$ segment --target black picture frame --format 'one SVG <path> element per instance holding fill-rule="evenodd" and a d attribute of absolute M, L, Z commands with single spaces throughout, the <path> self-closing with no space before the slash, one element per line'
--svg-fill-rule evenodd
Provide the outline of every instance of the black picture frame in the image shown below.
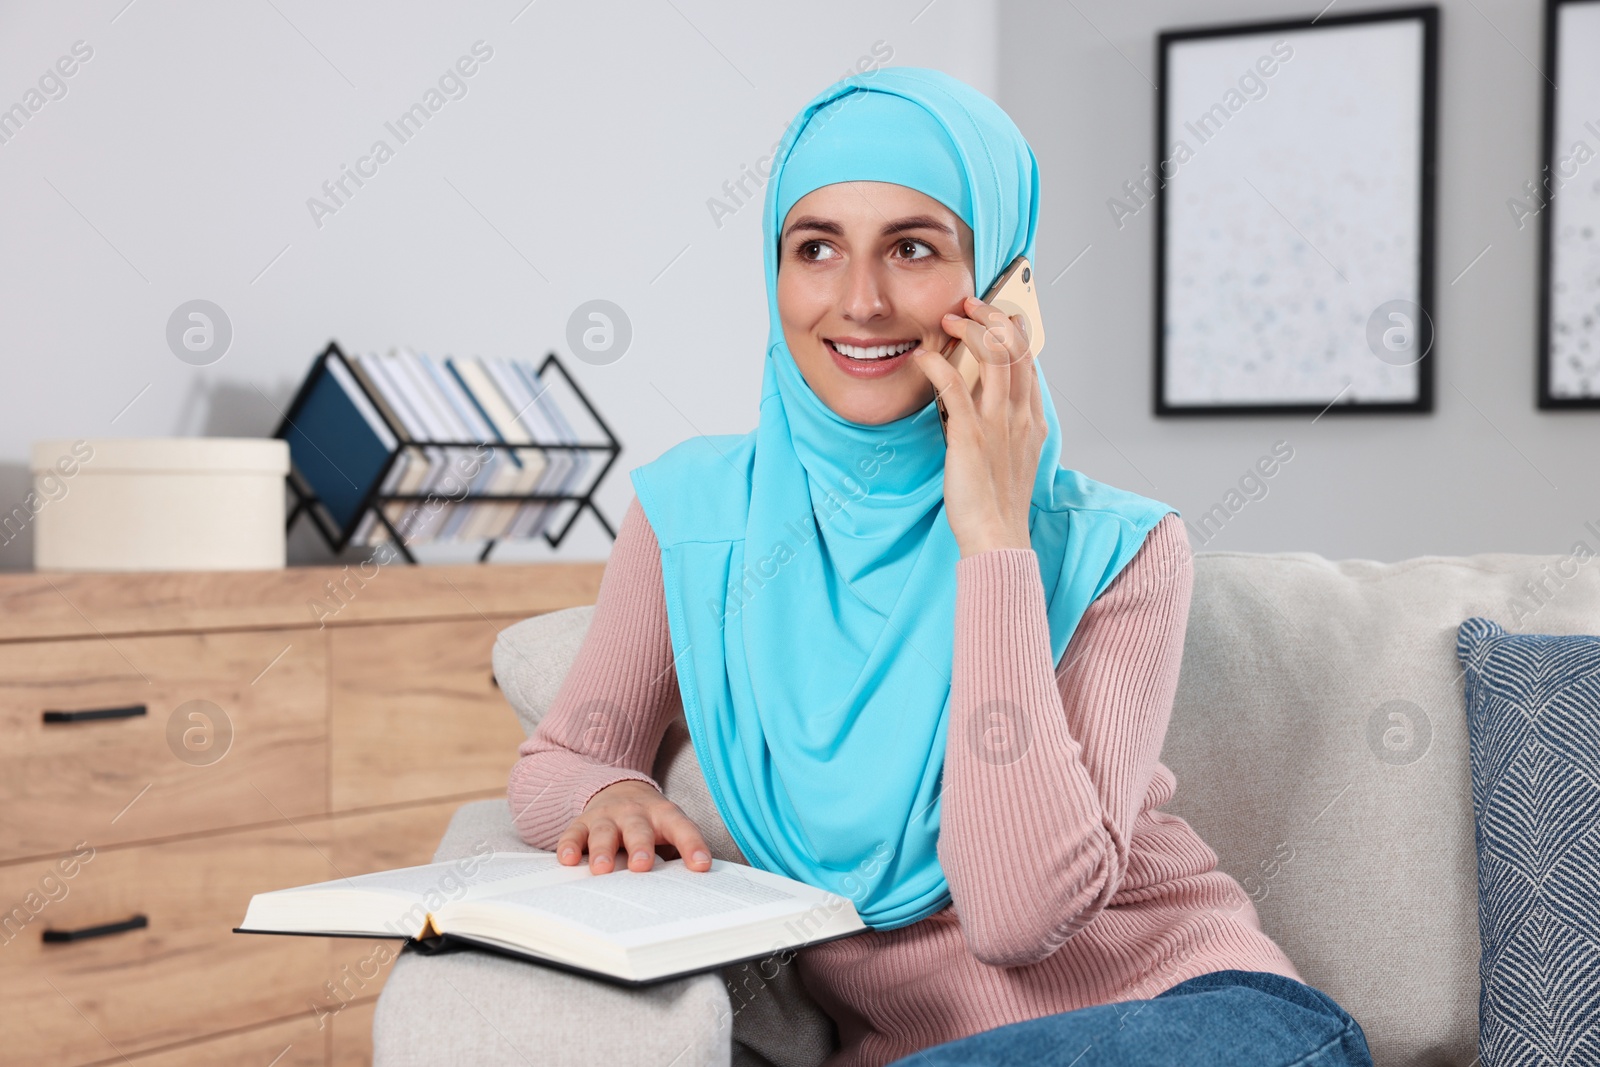
<path fill-rule="evenodd" d="M 1156 417 L 1312 414 L 1396 414 L 1431 413 L 1434 409 L 1434 373 L 1436 328 L 1432 318 L 1435 293 L 1439 9 L 1435 4 L 1333 15 L 1323 14 L 1293 19 L 1241 22 L 1164 30 L 1157 36 L 1158 78 L 1152 203 L 1155 211 L 1154 332 L 1153 410 Z M 1418 131 L 1416 296 L 1422 314 L 1415 316 L 1413 344 L 1424 353 L 1414 361 L 1417 367 L 1415 395 L 1407 400 L 1342 400 L 1343 391 L 1319 401 L 1243 402 L 1225 400 L 1211 403 L 1175 402 L 1169 398 L 1168 303 L 1169 230 L 1168 185 L 1161 168 L 1171 144 L 1171 53 L 1185 43 L 1211 38 L 1279 33 L 1314 33 L 1340 27 L 1403 21 L 1419 23 L 1421 32 L 1419 103 L 1421 120 Z"/>
<path fill-rule="evenodd" d="M 1541 147 L 1541 188 L 1529 191 L 1529 204 L 1539 207 L 1540 253 L 1539 319 L 1536 404 L 1539 410 L 1600 410 L 1600 375 L 1596 376 L 1592 392 L 1557 396 L 1554 391 L 1554 367 L 1557 357 L 1553 342 L 1556 330 L 1557 262 L 1556 232 L 1557 216 L 1563 204 L 1560 188 L 1552 189 L 1551 182 L 1561 176 L 1561 147 L 1557 141 L 1557 128 L 1560 121 L 1558 88 L 1562 80 L 1560 70 L 1561 10 L 1589 6 L 1600 10 L 1600 0 L 1546 0 L 1544 15 L 1544 108 Z M 1587 172 L 1600 173 L 1600 160 L 1584 165 Z M 1590 147 L 1600 149 L 1600 136 L 1589 141 Z M 1596 329 L 1593 336 L 1600 348 L 1600 329 Z"/>

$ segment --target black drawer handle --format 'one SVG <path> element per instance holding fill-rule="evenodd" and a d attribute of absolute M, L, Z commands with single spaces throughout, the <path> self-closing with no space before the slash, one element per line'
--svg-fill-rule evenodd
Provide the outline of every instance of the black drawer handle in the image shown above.
<path fill-rule="evenodd" d="M 47 929 L 43 931 L 42 938 L 45 943 L 61 943 L 86 940 L 148 927 L 148 917 L 142 914 L 138 914 L 124 921 L 82 928 L 75 930 L 59 930 Z"/>
<path fill-rule="evenodd" d="M 129 718 L 147 715 L 147 705 L 140 704 L 131 706 L 71 711 L 47 710 L 43 712 L 43 722 L 47 724 L 56 723 L 68 723 L 98 720 Z"/>

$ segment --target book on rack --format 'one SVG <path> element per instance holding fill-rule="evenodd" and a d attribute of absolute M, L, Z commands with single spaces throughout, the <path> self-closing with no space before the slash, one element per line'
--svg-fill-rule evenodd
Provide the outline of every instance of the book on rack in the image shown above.
<path fill-rule="evenodd" d="M 407 518 L 407 528 L 401 531 L 410 541 L 425 542 L 433 541 L 454 516 L 457 508 L 456 498 L 471 490 L 469 479 L 482 472 L 483 462 L 475 457 L 471 448 L 444 446 L 436 449 L 436 464 L 431 477 L 422 490 L 436 498 L 432 501 L 414 502 Z M 390 376 L 421 426 L 428 441 L 467 441 L 471 436 L 455 419 L 424 361 L 408 348 L 390 353 L 382 362 L 390 371 Z"/>
<path fill-rule="evenodd" d="M 559 374 L 538 375 L 530 365 L 506 361 L 506 365 L 512 375 L 520 375 L 534 399 L 529 411 L 538 412 L 555 440 L 564 443 L 596 443 L 604 438 L 603 430 L 588 416 L 588 410 L 572 390 L 568 380 Z M 593 457 L 586 450 L 563 451 L 566 464 L 560 481 L 546 491 L 559 494 L 573 493 L 586 482 Z M 538 523 L 527 536 L 533 536 L 555 522 L 555 512 L 562 505 L 552 503 L 542 512 Z"/>
<path fill-rule="evenodd" d="M 529 444 L 533 441 L 510 402 L 492 378 L 482 360 L 450 357 L 445 362 L 460 384 L 463 391 L 478 404 L 486 427 L 495 439 L 512 444 Z M 548 466 L 547 454 L 540 448 L 514 449 L 505 455 L 517 468 L 515 477 L 496 492 L 519 495 L 535 492 Z M 514 519 L 519 506 L 509 503 L 496 503 L 487 512 L 489 520 L 475 532 L 484 537 L 504 537 Z"/>
<path fill-rule="evenodd" d="M 296 419 L 287 424 L 285 438 L 303 477 L 322 487 L 321 504 L 340 527 L 354 519 L 364 504 L 365 486 L 376 480 L 398 442 L 381 415 L 342 363 L 329 360 L 328 373 L 320 378 L 304 399 Z"/>
<path fill-rule="evenodd" d="M 591 496 L 621 447 L 553 352 L 540 365 L 499 357 L 436 355 L 404 348 L 347 356 L 331 341 L 312 368 L 276 433 L 290 445 L 291 488 L 299 500 L 292 515 L 309 512 L 329 542 L 337 548 L 398 541 L 403 555 L 414 562 L 405 546 L 452 542 L 483 543 L 482 560 L 497 542 L 542 537 L 558 545 L 585 507 L 610 531 Z"/>
<path fill-rule="evenodd" d="M 646 985 L 853 934 L 867 929 L 849 899 L 773 873 L 715 858 L 708 872 L 689 871 L 681 859 L 656 858 L 652 871 L 617 870 L 595 876 L 585 864 L 565 867 L 549 852 L 479 852 L 460 860 L 414 866 L 253 895 L 237 933 L 405 938 L 426 953 L 473 947 L 626 985 Z"/>
<path fill-rule="evenodd" d="M 571 420 L 593 427 L 584 404 L 559 375 L 541 376 L 532 366 L 500 358 L 442 357 L 398 347 L 385 356 L 359 356 L 356 362 L 372 369 L 365 379 L 377 395 L 384 398 L 413 441 L 493 441 L 530 447 L 484 453 L 465 446 L 435 446 L 428 450 L 427 476 L 398 491 L 433 495 L 433 501 L 392 502 L 384 512 L 408 543 L 533 537 L 544 531 L 555 505 L 545 501 L 472 501 L 468 495 L 572 494 L 580 488 L 593 462 L 587 452 L 533 447 L 538 444 L 572 444 L 580 442 Z M 357 544 L 371 544 L 385 536 L 374 515 L 365 516 L 353 539 Z M 569 417 L 555 401 L 545 377 L 562 381 L 561 403 L 576 414 Z M 596 431 L 584 443 L 603 443 L 605 434 Z"/>
<path fill-rule="evenodd" d="M 386 365 L 376 354 L 357 355 L 349 364 L 374 400 L 383 407 L 390 420 L 408 444 L 428 440 L 428 433 Z M 390 491 L 405 494 L 423 493 L 446 464 L 441 450 L 423 447 L 408 447 L 396 461 L 396 466 L 404 466 L 404 473 Z M 392 502 L 384 505 L 386 517 L 403 536 L 407 536 L 411 509 L 403 502 Z M 374 544 L 380 531 L 374 511 L 369 510 L 362 518 L 353 538 L 356 544 Z M 340 361 L 328 360 L 329 367 Z"/>

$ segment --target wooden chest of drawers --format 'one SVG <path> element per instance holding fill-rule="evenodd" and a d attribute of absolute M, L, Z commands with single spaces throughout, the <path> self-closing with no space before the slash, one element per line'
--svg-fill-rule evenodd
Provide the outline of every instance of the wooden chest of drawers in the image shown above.
<path fill-rule="evenodd" d="M 502 795 L 523 734 L 492 678 L 491 651 L 497 631 L 529 615 L 595 601 L 603 563 L 411 568 L 391 565 L 365 577 L 352 568 L 185 574 L 0 574 L 0 984 L 6 1063 L 68 1065 L 130 1062 L 143 1067 L 250 1061 L 281 1067 L 369 1063 L 372 1007 L 400 942 L 232 934 L 253 892 L 428 861 L 453 811 L 466 800 Z"/>

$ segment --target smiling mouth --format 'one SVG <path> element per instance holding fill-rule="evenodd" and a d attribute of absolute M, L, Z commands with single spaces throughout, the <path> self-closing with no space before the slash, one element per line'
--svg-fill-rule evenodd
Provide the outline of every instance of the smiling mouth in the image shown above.
<path fill-rule="evenodd" d="M 826 338 L 825 343 L 835 352 L 847 358 L 862 362 L 873 362 L 893 358 L 914 348 L 919 344 L 917 340 L 900 341 L 865 347 L 845 344 Z"/>

